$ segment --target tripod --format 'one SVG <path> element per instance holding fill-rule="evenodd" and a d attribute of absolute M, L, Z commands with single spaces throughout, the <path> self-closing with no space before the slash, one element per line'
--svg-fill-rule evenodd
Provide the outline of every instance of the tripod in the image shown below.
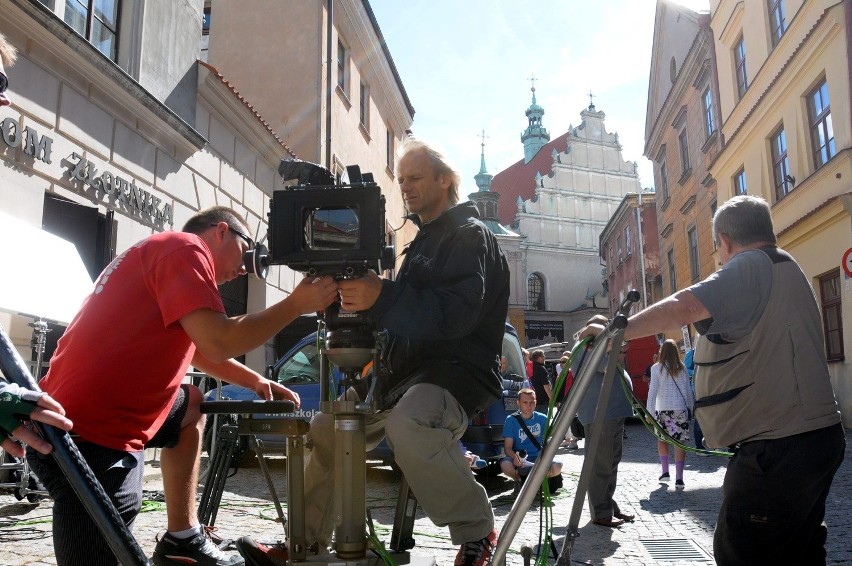
<path fill-rule="evenodd" d="M 595 338 L 593 347 L 588 354 L 557 416 L 549 430 L 550 438 L 560 439 L 565 438 L 572 420 L 591 384 L 594 374 L 605 356 L 609 343 L 620 344 L 627 324 L 627 315 L 631 306 L 640 298 L 638 291 L 631 290 L 618 308 L 617 313 L 604 332 Z M 557 560 L 557 565 L 566 566 L 570 564 L 574 544 L 579 535 L 578 525 L 590 478 L 591 469 L 595 459 L 600 434 L 605 417 L 607 404 L 615 379 L 618 359 L 617 348 L 613 348 L 613 354 L 609 356 L 595 414 L 591 437 L 587 437 L 586 452 L 562 549 Z M 539 488 L 552 462 L 560 443 L 556 441 L 545 443 L 537 464 L 533 469 L 515 501 L 500 534 L 492 560 L 493 566 L 504 566 L 507 552 L 526 514 L 532 505 Z"/>

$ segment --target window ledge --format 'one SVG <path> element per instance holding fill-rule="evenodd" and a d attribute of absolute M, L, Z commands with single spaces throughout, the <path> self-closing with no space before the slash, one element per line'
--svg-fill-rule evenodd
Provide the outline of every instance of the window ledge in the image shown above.
<path fill-rule="evenodd" d="M 395 179 L 395 174 L 393 169 L 388 165 L 386 165 L 386 172 L 390 177 L 391 179 Z"/>
<path fill-rule="evenodd" d="M 718 129 L 716 129 L 708 137 L 704 143 L 701 148 L 702 153 L 706 153 L 714 146 L 719 134 L 718 133 Z"/>
<path fill-rule="evenodd" d="M 670 198 L 666 198 L 664 202 L 663 202 L 660 209 L 664 211 L 669 207 L 671 200 Z"/>
<path fill-rule="evenodd" d="M 335 90 L 341 99 L 347 111 L 351 108 L 352 104 L 348 96 L 345 91 L 341 88 L 339 84 L 337 84 Z"/>
<path fill-rule="evenodd" d="M 692 173 L 692 169 L 691 167 L 682 173 L 682 174 L 679 180 L 678 179 L 678 184 L 682 186 L 688 180 Z"/>
<path fill-rule="evenodd" d="M 359 130 L 364 137 L 368 144 L 371 141 L 371 137 L 369 131 L 363 123 L 359 123 Z"/>

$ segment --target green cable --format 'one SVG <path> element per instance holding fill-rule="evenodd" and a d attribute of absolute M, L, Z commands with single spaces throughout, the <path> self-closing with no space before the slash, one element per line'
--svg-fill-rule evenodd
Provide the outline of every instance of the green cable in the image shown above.
<path fill-rule="evenodd" d="M 682 449 L 687 452 L 699 454 L 705 454 L 723 457 L 730 457 L 734 454 L 725 450 L 717 450 L 701 449 L 685 445 L 679 441 L 670 436 L 663 426 L 656 420 L 655 416 L 642 403 L 636 396 L 632 389 L 621 379 L 623 389 L 634 411 L 648 430 L 657 438 L 666 443 Z M 619 368 L 625 376 L 626 374 L 623 369 Z"/>

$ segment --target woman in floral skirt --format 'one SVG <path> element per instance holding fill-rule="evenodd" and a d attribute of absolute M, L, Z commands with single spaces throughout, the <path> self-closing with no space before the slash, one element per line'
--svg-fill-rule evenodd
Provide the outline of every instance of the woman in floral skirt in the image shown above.
<path fill-rule="evenodd" d="M 686 369 L 681 359 L 678 347 L 674 340 L 666 340 L 662 345 L 659 352 L 659 362 L 651 367 L 651 378 L 647 400 L 648 410 L 654 412 L 657 421 L 673 439 L 684 445 L 690 440 L 689 427 L 694 400 Z M 683 472 L 686 453 L 684 449 L 674 446 L 676 485 L 677 489 L 684 489 Z M 662 470 L 661 481 L 669 481 L 669 448 L 666 442 L 658 439 L 657 444 Z"/>

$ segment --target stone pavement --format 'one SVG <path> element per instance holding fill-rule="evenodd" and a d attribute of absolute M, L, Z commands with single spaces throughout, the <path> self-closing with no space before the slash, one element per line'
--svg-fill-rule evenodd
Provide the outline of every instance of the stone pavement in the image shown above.
<path fill-rule="evenodd" d="M 712 535 L 717 513 L 726 460 L 716 457 L 688 456 L 685 476 L 686 490 L 676 491 L 673 485 L 658 483 L 659 467 L 654 439 L 639 423 L 628 424 L 616 498 L 625 513 L 636 514 L 636 522 L 614 529 L 591 525 L 586 504 L 579 522 L 579 534 L 572 557 L 573 563 L 604 565 L 712 564 Z M 3 493 L 0 498 L 0 562 L 3 566 L 57 564 L 52 555 L 50 512 L 51 504 L 48 499 L 36 505 L 17 502 L 13 496 Z M 256 463 L 229 479 L 216 524 L 224 535 L 232 537 L 248 534 L 259 540 L 270 542 L 283 537 L 283 529 L 275 520 L 276 513 L 269 500 L 266 486 Z M 852 465 L 849 457 L 851 448 L 847 445 L 847 456 L 834 482 L 828 503 L 827 521 L 829 528 L 827 547 L 830 564 L 852 564 L 852 497 Z M 399 477 L 390 467 L 368 467 L 368 502 L 380 539 L 389 540 Z M 552 515 L 553 532 L 557 549 L 561 549 L 573 502 L 572 496 L 582 463 L 582 443 L 579 451 L 560 450 L 559 457 L 564 463 L 565 487 L 555 498 L 552 506 L 544 509 Z M 452 565 L 457 548 L 450 543 L 446 529 L 436 527 L 418 510 L 415 526 L 416 548 L 411 551 L 414 555 L 434 558 L 438 566 Z M 146 482 L 146 504 L 134 527 L 134 533 L 143 549 L 150 555 L 153 551 L 156 534 L 165 526 L 165 512 L 159 500 L 161 485 L 155 473 Z M 535 546 L 539 539 L 540 505 L 533 505 L 511 546 L 506 564 L 523 564 L 518 552 L 524 543 Z M 484 481 L 493 505 L 499 531 L 512 507 L 511 484 L 500 475 Z M 284 494 L 284 458 L 272 458 L 270 463 L 278 492 Z M 847 443 L 852 436 L 847 430 Z"/>

